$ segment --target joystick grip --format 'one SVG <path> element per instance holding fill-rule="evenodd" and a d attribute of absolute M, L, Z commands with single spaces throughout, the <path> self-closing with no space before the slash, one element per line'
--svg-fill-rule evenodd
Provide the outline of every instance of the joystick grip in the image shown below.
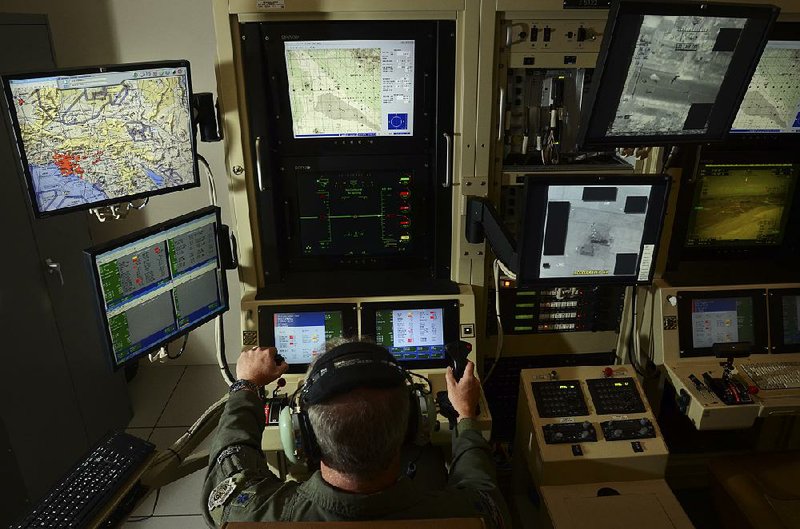
<path fill-rule="evenodd" d="M 472 349 L 471 344 L 462 340 L 458 340 L 460 341 L 448 343 L 445 347 L 445 354 L 449 366 L 452 367 L 455 380 L 459 381 L 462 377 L 466 368 L 467 362 L 467 358 Z"/>
<path fill-rule="evenodd" d="M 281 355 L 280 354 L 276 354 L 275 357 L 275 361 L 276 365 L 280 366 L 281 365 L 285 362 L 285 358 Z"/>

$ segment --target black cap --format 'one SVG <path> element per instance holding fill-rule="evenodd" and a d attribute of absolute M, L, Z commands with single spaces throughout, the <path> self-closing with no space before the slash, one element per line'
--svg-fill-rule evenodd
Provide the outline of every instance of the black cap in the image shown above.
<path fill-rule="evenodd" d="M 401 386 L 406 380 L 405 371 L 386 348 L 369 342 L 349 342 L 335 347 L 318 358 L 307 378 L 301 397 L 304 404 L 309 405 L 317 404 L 357 388 L 389 388 Z"/>

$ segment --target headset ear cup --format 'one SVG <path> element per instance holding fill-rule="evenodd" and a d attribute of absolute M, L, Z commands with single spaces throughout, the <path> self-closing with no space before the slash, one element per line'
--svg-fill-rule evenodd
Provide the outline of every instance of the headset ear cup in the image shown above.
<path fill-rule="evenodd" d="M 290 406 L 285 406 L 281 411 L 279 415 L 279 429 L 281 441 L 287 459 L 293 464 L 301 462 L 304 456 L 302 448 L 303 441 L 302 438 L 302 433 L 297 426 L 297 416 L 292 411 Z"/>

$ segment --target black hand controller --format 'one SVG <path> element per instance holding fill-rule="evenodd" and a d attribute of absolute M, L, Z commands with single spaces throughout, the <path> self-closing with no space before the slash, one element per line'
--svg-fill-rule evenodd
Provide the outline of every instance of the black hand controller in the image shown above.
<path fill-rule="evenodd" d="M 467 365 L 468 357 L 472 350 L 472 345 L 460 339 L 458 342 L 454 342 L 448 343 L 445 347 L 445 353 L 448 363 L 453 370 L 454 379 L 458 382 L 462 378 Z"/>
<path fill-rule="evenodd" d="M 280 354 L 276 354 L 275 357 L 275 364 L 279 366 L 283 364 L 285 362 L 285 358 L 281 355 Z"/>
<path fill-rule="evenodd" d="M 445 353 L 448 364 L 453 370 L 454 377 L 457 383 L 462 378 L 466 368 L 469 354 L 473 348 L 470 343 L 460 340 L 457 342 L 448 343 L 445 347 Z M 436 396 L 436 402 L 439 408 L 439 413 L 443 416 L 448 419 L 450 429 L 455 428 L 459 414 L 453 407 L 448 396 L 447 391 L 439 391 Z"/>

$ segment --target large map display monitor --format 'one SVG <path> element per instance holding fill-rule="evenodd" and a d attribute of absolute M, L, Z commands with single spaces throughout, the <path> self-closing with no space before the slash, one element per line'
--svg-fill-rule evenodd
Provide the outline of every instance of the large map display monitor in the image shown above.
<path fill-rule="evenodd" d="M 529 176 L 526 180 L 526 198 L 520 235 L 518 283 L 522 286 L 533 286 L 539 284 L 621 283 L 625 284 L 648 283 L 652 278 L 668 189 L 667 177 L 661 176 L 629 175 L 611 176 L 560 175 L 556 177 Z"/>
<path fill-rule="evenodd" d="M 778 22 L 774 27 L 735 119 L 731 130 L 732 134 L 779 135 L 786 135 L 800 132 L 800 23 Z"/>
<path fill-rule="evenodd" d="M 583 120 L 581 143 L 587 146 L 659 145 L 687 142 L 722 140 L 727 134 L 765 44 L 767 34 L 780 10 L 771 6 L 754 7 L 690 2 L 638 2 L 624 0 L 614 4 L 610 13 L 588 107 L 588 119 Z"/>
<path fill-rule="evenodd" d="M 220 225 L 219 208 L 208 207 L 109 243 L 86 250 L 91 272 L 96 286 L 100 318 L 106 335 L 106 344 L 115 368 L 155 350 L 184 335 L 228 309 L 227 287 L 219 257 L 218 230 Z"/>
<path fill-rule="evenodd" d="M 199 185 L 191 108 L 191 89 L 189 65 L 186 60 L 159 63 L 133 64 L 6 76 L 2 77 L 6 102 L 17 141 L 19 154 L 35 213 L 40 216 L 124 202 Z"/>
<path fill-rule="evenodd" d="M 405 136 L 413 134 L 414 104 L 414 40 L 327 40 L 323 41 L 289 41 L 285 43 L 285 56 L 294 138 L 323 138 L 355 136 Z"/>
<path fill-rule="evenodd" d="M 715 248 L 751 246 L 780 246 L 784 241 L 800 167 L 795 164 L 740 164 L 700 163 L 697 172 L 693 202 L 689 215 L 685 246 L 689 248 Z"/>

